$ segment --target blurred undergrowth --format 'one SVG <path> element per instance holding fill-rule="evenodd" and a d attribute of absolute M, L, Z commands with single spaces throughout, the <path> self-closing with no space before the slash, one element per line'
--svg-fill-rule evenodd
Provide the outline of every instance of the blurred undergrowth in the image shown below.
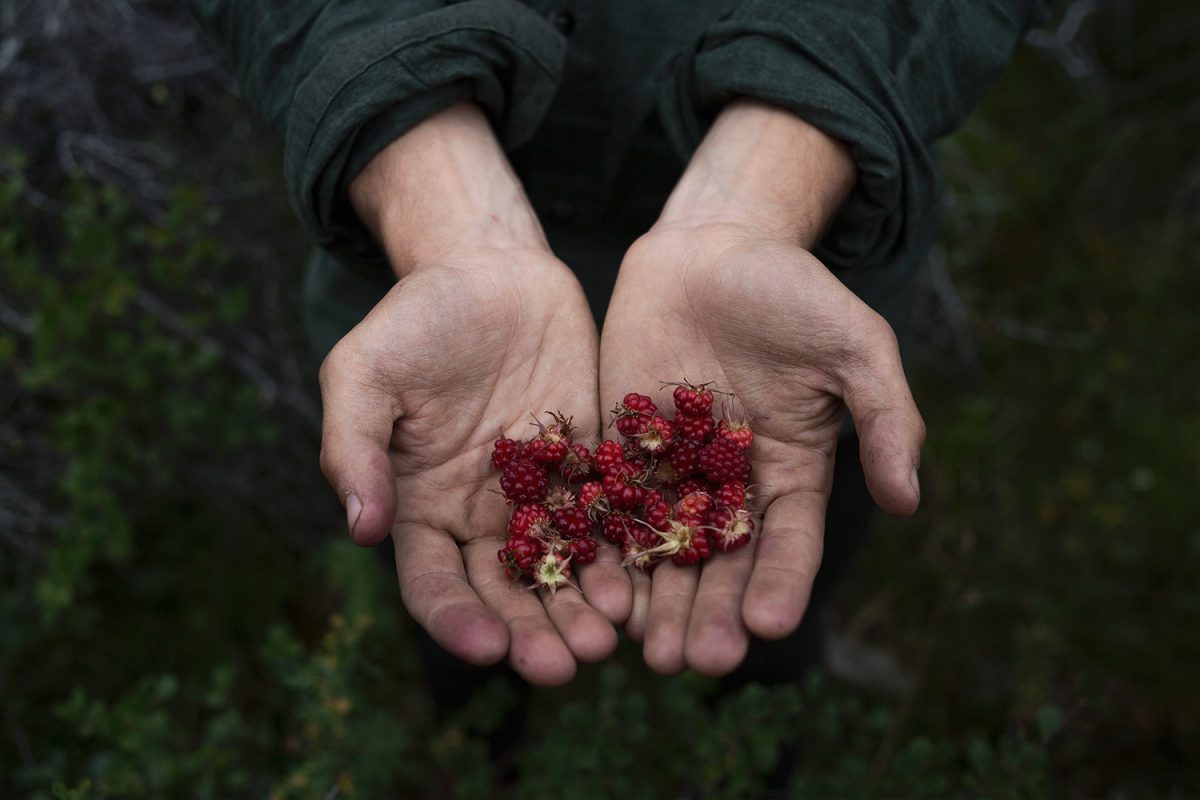
<path fill-rule="evenodd" d="M 1200 89 L 1186 32 L 1200 30 L 1196 12 L 1181 2 L 1156 15 L 1119 3 L 1070 3 L 1052 26 L 1034 34 L 981 112 L 942 149 L 948 177 L 946 231 L 919 292 L 913 367 L 918 399 L 930 425 L 922 513 L 883 525 L 839 595 L 831 624 L 840 642 L 890 652 L 891 681 L 836 664 L 796 685 L 716 695 L 711 681 L 650 677 L 629 647 L 610 665 L 585 669 L 570 688 L 520 697 L 496 682 L 450 718 L 435 717 L 391 578 L 372 555 L 341 541 L 339 510 L 318 474 L 313 369 L 297 342 L 295 266 L 304 249 L 271 178 L 205 183 L 199 175 L 273 175 L 272 147 L 216 89 L 202 50 L 165 62 L 171 48 L 141 51 L 129 69 L 142 83 L 121 113 L 127 131 L 43 146 L 25 122 L 6 129 L 0 170 L 0 796 L 44 798 L 486 796 L 751 797 L 781 783 L 795 796 L 1193 796 L 1200 792 L 1200 701 L 1191 676 L 1200 657 L 1200 521 L 1195 490 L 1200 473 Z M 146 18 L 194 48 L 189 30 L 161 4 L 145 2 Z M 82 93 L 108 109 L 100 74 Z M 518 706 L 531 712 L 519 733 L 506 726 Z M 69 107 L 58 125 L 85 125 Z M 227 148 L 208 146 L 228 128 Z"/>

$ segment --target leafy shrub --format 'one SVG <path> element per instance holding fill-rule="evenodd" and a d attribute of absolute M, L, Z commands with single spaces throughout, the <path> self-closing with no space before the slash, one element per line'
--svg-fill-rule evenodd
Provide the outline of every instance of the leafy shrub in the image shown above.
<path fill-rule="evenodd" d="M 629 642 L 613 662 L 585 669 L 569 689 L 525 694 L 498 678 L 447 717 L 432 709 L 416 656 L 416 639 L 381 560 L 342 541 L 340 511 L 317 472 L 312 368 L 263 327 L 268 298 L 255 252 L 234 234 L 262 221 L 258 214 L 225 222 L 203 191 L 181 188 L 163 208 L 92 180 L 60 179 L 8 152 L 0 163 L 0 695 L 0 795 L 36 798 L 485 796 L 894 797 L 1192 796 L 1200 792 L 1197 696 L 1192 687 L 1200 609 L 1195 578 L 1198 364 L 1196 191 L 1180 165 L 1194 163 L 1195 127 L 1183 111 L 1195 96 L 1179 56 L 1186 7 L 1174 14 L 1138 15 L 1135 44 L 1109 41 L 1094 24 L 1047 57 L 1025 50 L 986 107 L 944 150 L 949 182 L 946 235 L 933 263 L 914 363 L 918 401 L 932 426 L 923 472 L 925 510 L 911 521 L 886 523 L 835 602 L 835 628 L 890 648 L 913 677 L 911 694 L 876 695 L 816 671 L 802 683 L 719 694 L 711 680 L 649 676 Z M 1100 68 L 1082 89 L 1053 64 L 1072 57 Z M 293 227 L 268 236 L 269 247 L 288 247 Z M 210 158 L 242 159 L 240 143 Z M 222 117 L 197 130 L 236 129 Z M 194 100 L 170 95 L 177 111 Z"/>

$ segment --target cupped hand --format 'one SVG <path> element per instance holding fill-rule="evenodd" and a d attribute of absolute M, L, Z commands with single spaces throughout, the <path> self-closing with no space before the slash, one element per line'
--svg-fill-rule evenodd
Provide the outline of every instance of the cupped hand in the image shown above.
<path fill-rule="evenodd" d="M 751 420 L 756 435 L 751 455 L 757 508 L 764 512 L 755 544 L 688 568 L 662 562 L 650 577 L 634 574 L 634 607 L 627 627 L 632 636 L 644 639 L 644 658 L 657 672 L 674 673 L 688 667 L 713 675 L 727 674 L 743 660 L 751 634 L 770 639 L 785 637 L 799 625 L 821 559 L 825 511 L 831 488 L 834 454 L 846 407 L 851 411 L 861 442 L 861 456 L 870 492 L 882 509 L 897 514 L 912 514 L 919 501 L 917 470 L 924 428 L 904 377 L 895 337 L 888 323 L 850 292 L 811 253 L 759 227 L 734 223 L 660 225 L 632 246 L 623 263 L 604 326 L 601 348 L 600 396 L 611 405 L 625 393 L 684 379 L 733 393 L 737 409 Z M 666 393 L 655 399 L 670 408 Z"/>
<path fill-rule="evenodd" d="M 572 414 L 582 437 L 595 436 L 597 333 L 576 278 L 545 250 L 466 247 L 413 270 L 332 351 L 320 370 L 324 406 L 323 469 L 345 503 L 354 541 L 369 546 L 392 534 L 403 601 L 414 618 L 449 652 L 481 665 L 508 657 L 513 667 L 533 684 L 559 684 L 571 678 L 576 660 L 594 661 L 609 655 L 617 642 L 612 623 L 624 621 L 630 607 L 630 583 L 611 547 L 577 574 L 583 593 L 567 588 L 545 597 L 506 577 L 497 556 L 509 514 L 489 460 L 492 441 L 501 433 L 528 438 L 533 414 L 559 409 Z"/>

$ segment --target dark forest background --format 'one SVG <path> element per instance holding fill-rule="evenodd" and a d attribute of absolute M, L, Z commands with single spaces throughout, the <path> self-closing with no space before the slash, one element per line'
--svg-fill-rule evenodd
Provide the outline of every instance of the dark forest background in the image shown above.
<path fill-rule="evenodd" d="M 413 651 L 413 627 L 381 562 L 346 541 L 340 508 L 317 470 L 319 404 L 298 308 L 306 241 L 281 188 L 279 146 L 236 98 L 210 44 L 177 3 L 146 0 L 11 0 L 0 5 L 0 797 L 55 798 L 485 796 L 748 796 L 790 771 L 790 792 L 799 796 L 1194 797 L 1200 794 L 1200 159 L 1200 7 L 1185 1 L 1073 0 L 1029 37 L 985 106 L 940 151 L 948 179 L 942 239 L 921 278 L 911 376 L 929 428 L 922 510 L 910 521 L 883 520 L 833 604 L 829 661 L 800 684 L 716 697 L 711 680 L 651 676 L 629 645 L 609 664 L 584 669 L 570 687 L 518 696 L 498 682 L 450 717 L 434 715 Z M 496 731 L 517 703 L 530 711 L 524 731 L 506 743 Z"/>

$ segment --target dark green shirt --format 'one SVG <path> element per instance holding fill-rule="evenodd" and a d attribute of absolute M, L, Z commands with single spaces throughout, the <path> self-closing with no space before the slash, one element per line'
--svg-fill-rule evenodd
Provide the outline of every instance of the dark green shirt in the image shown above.
<path fill-rule="evenodd" d="M 312 261 L 306 285 L 316 345 L 323 352 L 363 315 L 393 281 L 380 253 L 349 207 L 345 186 L 375 153 L 425 117 L 460 100 L 471 99 L 485 109 L 510 156 L 558 254 L 579 273 L 596 308 L 602 308 L 624 248 L 648 228 L 716 111 L 733 96 L 750 96 L 782 105 L 852 146 L 860 180 L 816 252 L 846 284 L 902 331 L 912 276 L 933 237 L 938 179 L 932 144 L 961 124 L 1005 65 L 1024 30 L 1045 11 L 1045 0 L 875 0 L 558 0 L 554 2 L 397 0 L 193 0 L 193 6 L 228 55 L 241 92 L 283 138 L 286 176 L 295 209 L 323 253 Z"/>

